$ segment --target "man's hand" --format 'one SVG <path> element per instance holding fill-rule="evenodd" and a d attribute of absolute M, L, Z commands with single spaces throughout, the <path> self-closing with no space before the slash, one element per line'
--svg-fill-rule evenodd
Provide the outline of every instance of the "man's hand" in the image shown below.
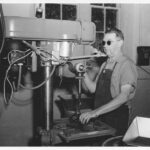
<path fill-rule="evenodd" d="M 93 50 L 91 54 L 93 55 L 97 55 L 97 57 L 106 57 L 106 54 L 95 48 L 93 48 Z"/>
<path fill-rule="evenodd" d="M 91 118 L 95 118 L 97 115 L 95 111 L 93 109 L 93 111 L 82 113 L 79 118 L 82 124 L 84 124 L 88 123 Z"/>

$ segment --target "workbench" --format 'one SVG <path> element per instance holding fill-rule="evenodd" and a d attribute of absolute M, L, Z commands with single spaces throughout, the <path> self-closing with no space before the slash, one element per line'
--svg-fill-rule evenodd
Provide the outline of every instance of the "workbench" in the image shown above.
<path fill-rule="evenodd" d="M 92 122 L 86 126 L 74 125 L 71 123 L 70 122 L 69 118 L 62 118 L 64 119 L 55 120 L 53 125 L 52 134 L 52 145 L 56 145 L 61 143 L 65 143 L 67 146 L 67 143 L 77 140 L 81 140 L 94 138 L 98 137 L 99 138 L 105 136 L 114 136 L 116 132 L 116 130 L 98 119 L 93 122 Z"/>

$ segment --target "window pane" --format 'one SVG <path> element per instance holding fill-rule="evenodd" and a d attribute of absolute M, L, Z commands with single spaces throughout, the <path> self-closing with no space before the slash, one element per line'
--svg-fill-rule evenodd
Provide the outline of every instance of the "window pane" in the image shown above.
<path fill-rule="evenodd" d="M 104 34 L 102 33 L 96 33 L 96 40 L 94 44 L 93 45 L 94 48 L 101 49 L 101 45 L 102 46 L 101 44 L 103 39 Z"/>
<path fill-rule="evenodd" d="M 96 31 L 103 31 L 104 29 L 104 10 L 102 9 L 96 8 L 92 8 L 92 21 L 95 23 L 96 27 Z"/>
<path fill-rule="evenodd" d="M 101 3 L 91 3 L 91 5 L 103 6 L 103 4 Z"/>
<path fill-rule="evenodd" d="M 45 4 L 45 18 L 48 19 L 60 19 L 60 4 Z"/>
<path fill-rule="evenodd" d="M 76 20 L 76 5 L 62 5 L 62 19 L 65 20 Z"/>
<path fill-rule="evenodd" d="M 113 27 L 116 27 L 117 11 L 118 10 L 114 10 L 110 9 L 108 10 L 106 10 L 106 30 L 107 30 Z"/>
<path fill-rule="evenodd" d="M 106 7 L 116 7 L 116 4 L 111 3 L 107 3 L 103 5 Z"/>

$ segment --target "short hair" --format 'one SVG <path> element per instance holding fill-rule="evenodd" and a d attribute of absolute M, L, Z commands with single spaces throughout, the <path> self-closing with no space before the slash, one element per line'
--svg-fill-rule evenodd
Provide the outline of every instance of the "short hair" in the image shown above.
<path fill-rule="evenodd" d="M 121 30 L 120 30 L 116 28 L 112 28 L 108 30 L 105 32 L 105 34 L 110 33 L 115 33 L 116 35 L 116 37 L 121 38 L 119 39 L 124 40 L 124 36 Z"/>

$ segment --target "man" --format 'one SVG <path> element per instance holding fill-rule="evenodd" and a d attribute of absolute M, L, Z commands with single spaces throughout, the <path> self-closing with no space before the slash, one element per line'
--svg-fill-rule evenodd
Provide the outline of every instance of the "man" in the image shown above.
<path fill-rule="evenodd" d="M 130 101 L 133 97 L 135 93 L 137 80 L 137 72 L 136 67 L 133 62 L 133 61 L 128 58 L 124 55 L 122 50 L 122 46 L 124 42 L 124 38 L 123 34 L 120 30 L 115 28 L 110 30 L 106 32 L 102 43 L 103 45 L 104 51 L 108 57 L 107 61 L 103 63 L 97 76 L 96 80 L 94 81 L 91 80 L 87 73 L 85 73 L 84 82 L 87 88 L 91 93 L 95 93 L 94 108 L 92 111 L 83 113 L 81 114 L 79 120 L 80 118 L 81 123 L 85 124 L 86 123 L 92 118 L 94 118 L 98 117 L 103 121 L 115 128 L 117 129 L 117 134 L 120 135 L 125 133 L 128 126 L 129 113 L 130 105 Z"/>

